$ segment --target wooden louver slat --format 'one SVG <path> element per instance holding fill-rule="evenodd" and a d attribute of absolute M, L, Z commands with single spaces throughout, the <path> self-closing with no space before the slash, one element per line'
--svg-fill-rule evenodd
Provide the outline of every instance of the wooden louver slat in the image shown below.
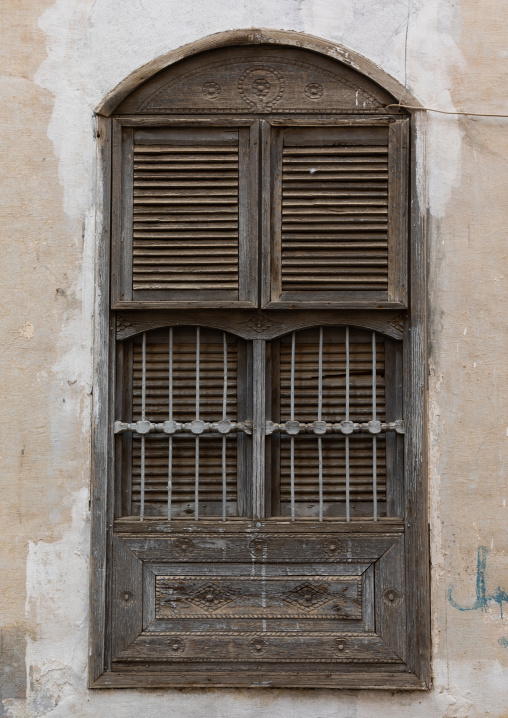
<path fill-rule="evenodd" d="M 283 292 L 387 290 L 388 282 L 388 147 L 383 145 L 333 146 L 330 139 L 330 145 L 284 146 L 282 160 L 282 216 L 281 239 L 282 250 L 281 265 Z"/>
<path fill-rule="evenodd" d="M 132 290 L 198 291 L 203 290 L 238 290 L 239 192 L 238 140 L 235 144 L 182 144 L 134 145 Z"/>
<path fill-rule="evenodd" d="M 176 421 L 189 422 L 195 419 L 196 375 L 196 355 L 195 328 L 179 328 L 174 330 L 173 351 L 173 417 Z M 200 329 L 200 418 L 205 421 L 219 421 L 222 416 L 223 386 L 223 332 Z M 146 348 L 146 418 L 154 422 L 162 422 L 168 419 L 169 407 L 169 355 L 168 330 L 148 332 Z M 168 438 L 158 435 L 147 436 L 145 451 L 145 512 L 149 515 L 165 515 L 167 511 L 168 483 Z M 199 498 L 202 515 L 217 515 L 221 513 L 222 487 L 222 438 L 218 436 L 200 438 L 199 465 Z M 173 438 L 172 487 L 172 502 L 175 515 L 192 513 L 194 504 L 195 456 L 195 439 L 178 435 Z M 227 417 L 233 421 L 237 419 L 237 348 L 233 337 L 228 334 L 228 372 Z M 230 513 L 235 512 L 237 489 L 237 458 L 236 435 L 227 438 L 226 471 L 227 499 Z M 139 340 L 134 342 L 132 387 L 133 421 L 141 418 L 142 346 Z M 139 513 L 141 467 L 141 440 L 134 436 L 132 458 L 132 513 Z"/>

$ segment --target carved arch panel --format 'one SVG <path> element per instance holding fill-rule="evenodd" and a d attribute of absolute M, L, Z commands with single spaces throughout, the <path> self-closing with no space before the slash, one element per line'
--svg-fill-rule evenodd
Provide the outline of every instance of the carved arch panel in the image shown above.
<path fill-rule="evenodd" d="M 116 110 L 114 114 L 196 114 L 200 115 L 269 113 L 358 114 L 385 114 L 384 105 L 391 103 L 394 98 L 369 79 L 342 64 L 307 50 L 281 48 L 267 45 L 254 47 L 246 46 L 215 50 L 192 57 L 158 73 L 125 99 Z"/>

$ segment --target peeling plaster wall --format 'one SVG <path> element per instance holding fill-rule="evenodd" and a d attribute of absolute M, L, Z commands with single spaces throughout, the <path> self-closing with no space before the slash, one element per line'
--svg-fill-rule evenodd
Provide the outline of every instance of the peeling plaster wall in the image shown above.
<path fill-rule="evenodd" d="M 505 465 L 508 457 L 508 335 L 505 318 L 507 287 L 508 120 L 427 114 L 419 120 L 419 192 L 429 218 L 429 396 L 434 688 L 425 694 L 313 691 L 87 691 L 86 686 L 88 591 L 90 449 L 94 262 L 100 218 L 96 205 L 96 155 L 93 110 L 114 86 L 138 67 L 164 53 L 215 32 L 254 26 L 308 32 L 359 52 L 403 84 L 426 106 L 508 114 L 508 61 L 507 5 L 499 0 L 315 0 L 125 0 L 121 4 L 108 0 L 3 0 L 3 41 L 0 45 L 2 192 L 0 197 L 1 261 L 0 308 L 2 422 L 0 426 L 1 538 L 4 550 L 0 622 L 2 658 L 0 669 L 1 714 L 12 718 L 142 716 L 276 718 L 397 718 L 500 718 L 508 716 L 508 605 L 502 598 L 508 591 L 508 488 Z"/>

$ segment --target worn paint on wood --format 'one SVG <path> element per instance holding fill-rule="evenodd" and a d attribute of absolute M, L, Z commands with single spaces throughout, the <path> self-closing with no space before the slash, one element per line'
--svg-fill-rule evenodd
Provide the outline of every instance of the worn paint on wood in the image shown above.
<path fill-rule="evenodd" d="M 280 41 L 282 34 L 248 29 L 240 33 L 228 28 L 284 27 L 286 42 L 301 43 L 300 30 L 315 36 L 308 43 L 369 72 L 404 102 L 455 109 L 506 113 L 505 7 L 497 2 L 429 0 L 416 5 L 316 1 L 236 4 L 204 2 L 195 14 L 161 1 L 127 2 L 120 14 L 110 0 L 64 4 L 40 0 L 27 4 L 5 3 L 2 51 L 2 156 L 12 179 L 4 183 L 2 214 L 2 352 L 1 392 L 10 419 L 2 434 L 2 538 L 7 544 L 2 609 L 2 626 L 18 626 L 26 640 L 25 664 L 8 660 L 14 687 L 28 679 L 27 697 L 3 694 L 3 712 L 11 716 L 54 715 L 106 716 L 119 713 L 200 715 L 239 713 L 260 718 L 276 715 L 390 716 L 409 713 L 416 718 L 503 717 L 506 711 L 507 632 L 496 601 L 485 611 L 457 611 L 447 600 L 447 589 L 454 584 L 453 598 L 461 607 L 474 603 L 478 545 L 490 550 L 485 572 L 485 597 L 506 588 L 505 496 L 506 426 L 505 318 L 499 308 L 506 304 L 505 229 L 508 139 L 504 120 L 428 116 L 416 121 L 418 166 L 413 181 L 422 208 L 427 210 L 431 357 L 429 389 L 433 610 L 433 691 L 411 696 L 306 690 L 313 687 L 313 676 L 301 676 L 301 691 L 257 691 L 129 692 L 126 706 L 123 692 L 86 693 L 88 520 L 92 310 L 93 289 L 105 290 L 105 276 L 93 278 L 92 270 L 101 216 L 101 192 L 93 193 L 97 141 L 91 113 L 117 84 L 147 63 L 163 67 L 157 56 L 182 57 L 181 46 L 199 39 L 201 49 L 242 39 Z M 18 331 L 30 323 L 35 329 L 30 341 Z M 383 684 L 385 677 L 371 674 L 372 686 Z M 163 686 L 161 678 L 149 676 L 152 685 Z M 207 674 L 203 687 L 218 679 Z M 355 683 L 347 678 L 340 685 L 351 688 Z M 411 221 L 420 221 L 417 207 Z"/>

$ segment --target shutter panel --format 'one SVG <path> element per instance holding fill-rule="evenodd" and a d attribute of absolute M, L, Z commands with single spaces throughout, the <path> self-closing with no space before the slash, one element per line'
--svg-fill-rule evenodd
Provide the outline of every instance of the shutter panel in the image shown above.
<path fill-rule="evenodd" d="M 323 344 L 323 382 L 322 419 L 330 424 L 344 421 L 346 417 L 346 359 L 345 330 L 341 328 L 325 328 Z M 297 332 L 295 336 L 295 373 L 294 412 L 296 421 L 310 423 L 316 420 L 318 409 L 318 378 L 319 344 L 318 329 Z M 372 340 L 371 333 L 351 328 L 349 342 L 349 420 L 359 423 L 368 423 L 372 418 Z M 357 434 L 349 437 L 349 471 L 351 515 L 371 517 L 373 510 L 373 445 L 372 436 Z M 318 475 L 319 471 L 317 437 L 303 434 L 296 437 L 294 450 L 296 516 L 318 516 Z M 324 516 L 344 515 L 346 496 L 346 438 L 340 434 L 326 434 L 322 441 Z M 280 387 L 280 422 L 290 421 L 291 373 L 291 335 L 280 339 L 279 360 Z M 280 514 L 290 515 L 290 439 L 282 434 L 280 442 Z M 376 417 L 380 422 L 385 422 L 385 344 L 382 336 L 378 335 L 376 341 Z M 378 515 L 386 515 L 386 472 L 385 435 L 378 435 L 376 450 L 376 494 Z"/>
<path fill-rule="evenodd" d="M 273 165 L 272 220 L 273 232 L 270 301 L 279 304 L 297 302 L 301 305 L 351 305 L 358 306 L 404 304 L 406 299 L 406 206 L 407 202 L 405 162 L 407 152 L 406 125 L 404 121 L 378 126 L 303 127 L 279 129 L 273 132 L 271 160 Z"/>
<path fill-rule="evenodd" d="M 161 290 L 238 290 L 238 147 L 221 146 L 173 147 L 166 145 L 152 146 L 134 145 L 133 253 L 133 291 L 154 289 Z"/>
<path fill-rule="evenodd" d="M 215 306 L 228 305 L 251 306 L 257 297 L 251 266 L 256 261 L 257 249 L 251 235 L 255 230 L 255 215 L 249 211 L 250 196 L 254 193 L 256 167 L 249 168 L 250 141 L 249 128 L 175 128 L 133 130 L 125 127 L 119 135 L 121 145 L 122 184 L 117 183 L 116 192 L 121 210 L 113 231 L 113 291 L 116 304 L 156 302 L 158 306 Z"/>
<path fill-rule="evenodd" d="M 175 328 L 173 332 L 173 418 L 180 422 L 192 422 L 196 417 L 196 328 Z M 223 409 L 223 332 L 201 328 L 200 333 L 200 419 L 210 422 L 220 420 Z M 168 330 L 148 332 L 146 347 L 146 419 L 154 423 L 161 423 L 169 419 L 169 353 Z M 167 516 L 168 494 L 169 438 L 158 433 L 146 436 L 145 455 L 145 494 L 144 511 L 147 516 Z M 220 516 L 222 508 L 222 437 L 205 435 L 200 439 L 199 456 L 199 515 L 204 516 Z M 172 516 L 192 516 L 194 512 L 195 488 L 195 438 L 175 435 L 172 441 Z M 237 340 L 231 335 L 227 335 L 228 368 L 227 373 L 227 416 L 230 421 L 237 421 Z M 226 463 L 227 471 L 227 515 L 237 515 L 237 436 L 232 434 L 227 437 Z M 142 374 L 142 342 L 139 336 L 133 343 L 132 396 L 133 400 L 132 414 L 134 422 L 141 420 Z M 132 515 L 140 515 L 141 438 L 134 435 L 132 453 Z"/>

